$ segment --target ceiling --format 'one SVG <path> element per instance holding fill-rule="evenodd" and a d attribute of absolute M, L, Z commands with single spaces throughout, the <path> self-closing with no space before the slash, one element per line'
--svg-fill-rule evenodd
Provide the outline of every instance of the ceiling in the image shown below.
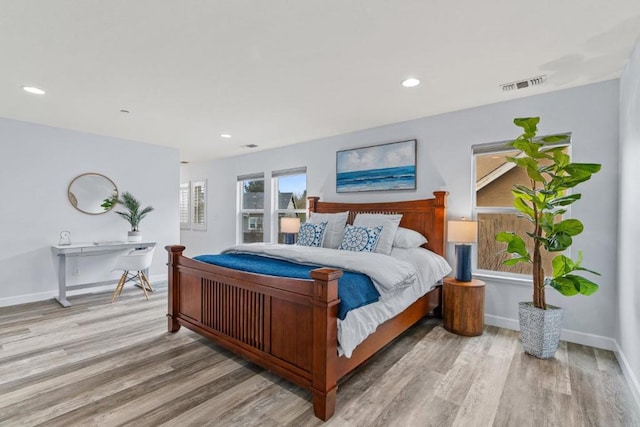
<path fill-rule="evenodd" d="M 0 0 L 0 117 L 180 148 L 181 160 L 194 162 L 248 153 L 247 144 L 256 144 L 260 150 L 615 78 L 619 76 L 640 33 L 640 0 L 564 0 L 463 2 L 443 0 L 109 0 Z M 501 84 L 546 74 L 546 83 L 520 90 L 502 91 Z M 22 85 L 38 86 L 47 92 L 43 97 L 23 92 Z M 400 83 L 407 77 L 417 77 L 423 82 L 415 88 L 403 88 Z"/>

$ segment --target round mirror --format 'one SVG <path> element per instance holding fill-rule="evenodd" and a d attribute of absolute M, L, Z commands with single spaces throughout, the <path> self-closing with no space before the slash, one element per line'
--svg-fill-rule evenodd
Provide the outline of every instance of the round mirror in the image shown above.
<path fill-rule="evenodd" d="M 71 204 L 80 211 L 89 214 L 95 215 L 105 213 L 109 211 L 114 207 L 113 198 L 117 198 L 118 194 L 116 185 L 106 176 L 96 173 L 85 173 L 73 179 L 68 188 L 68 197 Z"/>

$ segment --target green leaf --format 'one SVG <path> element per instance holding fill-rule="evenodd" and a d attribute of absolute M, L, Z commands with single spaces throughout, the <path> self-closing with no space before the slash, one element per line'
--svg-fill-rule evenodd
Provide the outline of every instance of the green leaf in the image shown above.
<path fill-rule="evenodd" d="M 524 131 L 525 135 L 532 137 L 536 135 L 537 131 L 537 125 L 541 119 L 538 117 L 529 117 L 527 118 L 515 118 L 513 122 L 516 126 L 521 127 Z"/>
<path fill-rule="evenodd" d="M 556 135 L 551 135 L 540 138 L 540 141 L 542 141 L 546 143 L 554 143 L 567 140 L 569 139 L 569 134 L 554 134 Z M 564 149 L 564 147 L 559 147 L 560 149 Z"/>
<path fill-rule="evenodd" d="M 581 276 L 573 275 L 568 275 L 564 278 L 571 280 L 579 293 L 586 296 L 591 295 L 596 292 L 599 288 L 597 284 Z"/>
<path fill-rule="evenodd" d="M 515 253 L 523 257 L 530 258 L 530 257 L 525 244 L 521 237 L 511 232 L 501 232 L 496 235 L 496 240 L 499 242 L 508 243 L 506 250 L 509 253 Z"/>
<path fill-rule="evenodd" d="M 550 281 L 549 285 L 565 296 L 570 296 L 577 295 L 579 292 L 576 286 L 576 282 L 568 278 L 564 277 L 558 277 L 560 278 L 555 278 Z"/>
<path fill-rule="evenodd" d="M 560 150 L 553 152 L 553 157 L 555 165 L 554 166 L 559 169 L 563 169 L 564 168 L 569 164 L 570 160 L 570 156 L 565 153 L 561 150 Z"/>
<path fill-rule="evenodd" d="M 576 163 L 572 163 L 565 166 L 564 169 L 567 173 L 573 177 L 579 178 L 584 177 L 590 177 L 593 173 L 597 173 L 601 169 L 601 165 L 599 164 Z"/>
<path fill-rule="evenodd" d="M 569 205 L 573 203 L 581 198 L 581 194 L 573 194 L 571 195 L 565 196 L 554 199 L 549 201 L 550 205 L 554 206 L 565 206 Z"/>
<path fill-rule="evenodd" d="M 514 200 L 513 204 L 516 209 L 532 218 L 534 217 L 534 212 L 532 208 L 523 200 L 523 197 L 516 197 Z M 527 197 L 526 194 L 525 197 Z"/>
<path fill-rule="evenodd" d="M 514 185 L 512 189 L 512 193 L 525 194 L 529 195 L 530 196 L 529 200 L 536 195 L 535 191 L 523 185 L 517 184 L 518 185 Z"/>
<path fill-rule="evenodd" d="M 571 236 L 575 236 L 579 234 L 584 230 L 584 227 L 580 220 L 574 219 L 567 219 L 555 224 L 554 229 L 554 233 L 565 233 Z"/>
<path fill-rule="evenodd" d="M 545 244 L 545 249 L 550 252 L 558 252 L 563 251 L 570 247 L 572 243 L 572 239 L 570 235 L 562 232 L 560 233 L 555 233 L 549 236 L 547 241 Z"/>
<path fill-rule="evenodd" d="M 512 266 L 517 264 L 521 262 L 526 262 L 526 263 L 530 262 L 530 259 L 526 257 L 512 257 L 514 258 L 509 258 L 503 261 L 502 264 L 508 266 Z"/>
<path fill-rule="evenodd" d="M 575 270 L 575 263 L 569 258 L 563 255 L 559 255 L 554 257 L 552 261 L 553 273 L 553 278 L 558 278 L 567 274 Z"/>

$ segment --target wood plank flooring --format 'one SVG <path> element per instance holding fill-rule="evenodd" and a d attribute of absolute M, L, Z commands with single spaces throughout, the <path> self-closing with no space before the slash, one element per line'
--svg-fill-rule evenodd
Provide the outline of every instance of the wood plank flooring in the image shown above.
<path fill-rule="evenodd" d="M 324 424 L 313 416 L 309 393 L 220 348 L 183 327 L 176 335 L 166 332 L 166 289 L 159 289 L 146 301 L 139 288 L 130 288 L 112 305 L 109 293 L 83 295 L 69 298 L 73 306 L 66 309 L 51 301 L 0 308 L 0 425 L 5 426 L 228 426 L 315 426 Z M 488 326 L 481 337 L 466 338 L 446 332 L 437 319 L 425 319 L 340 383 L 335 416 L 325 425 L 334 426 L 640 426 L 640 416 L 613 352 L 562 342 L 555 359 L 544 361 L 523 354 L 515 332 Z"/>

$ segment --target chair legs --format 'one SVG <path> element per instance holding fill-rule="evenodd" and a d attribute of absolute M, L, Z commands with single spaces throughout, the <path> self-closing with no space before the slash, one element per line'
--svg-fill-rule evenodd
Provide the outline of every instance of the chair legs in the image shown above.
<path fill-rule="evenodd" d="M 129 271 L 124 271 L 117 284 L 112 295 L 112 303 L 114 302 L 115 298 L 121 294 L 125 284 L 129 281 L 137 279 L 144 293 L 146 299 L 148 300 L 148 296 L 147 289 L 151 292 L 155 292 L 154 291 L 147 277 L 143 271 L 138 271 L 137 274 L 130 274 Z"/>
<path fill-rule="evenodd" d="M 125 271 L 124 272 L 120 278 L 114 291 L 112 295 L 112 298 L 111 303 L 113 303 L 116 297 L 121 293 L 127 278 L 128 273 L 129 272 Z"/>

